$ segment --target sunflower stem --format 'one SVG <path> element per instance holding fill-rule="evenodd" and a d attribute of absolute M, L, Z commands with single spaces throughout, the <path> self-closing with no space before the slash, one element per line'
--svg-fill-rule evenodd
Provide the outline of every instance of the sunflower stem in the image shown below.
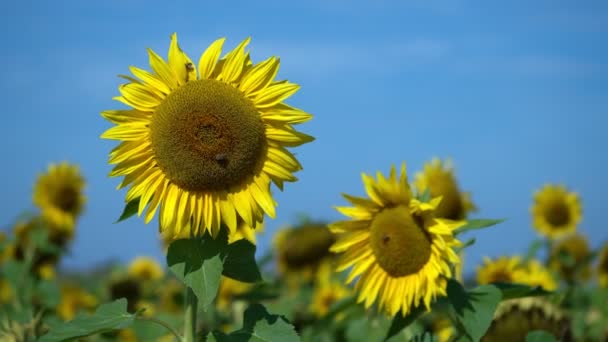
<path fill-rule="evenodd" d="M 197 310 L 198 299 L 190 287 L 187 287 L 186 292 L 186 304 L 184 320 L 184 342 L 195 342 L 196 332 Z"/>

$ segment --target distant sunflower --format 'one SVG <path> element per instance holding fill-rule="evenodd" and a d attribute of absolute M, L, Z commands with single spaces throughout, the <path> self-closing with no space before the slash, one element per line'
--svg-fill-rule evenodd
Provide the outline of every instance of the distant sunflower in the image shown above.
<path fill-rule="evenodd" d="M 459 188 L 455 175 L 453 166 L 451 160 L 448 160 L 443 163 L 440 159 L 436 158 L 430 162 L 425 164 L 423 171 L 416 174 L 414 184 L 418 192 L 422 194 L 428 189 L 431 197 L 443 197 L 435 213 L 435 217 L 456 220 L 460 220 L 465 219 L 468 213 L 476 209 L 470 198 L 469 192 L 462 192 Z"/>
<path fill-rule="evenodd" d="M 302 282 L 311 282 L 319 267 L 322 263 L 332 256 L 329 248 L 335 241 L 335 237 L 327 228 L 326 223 L 319 223 L 309 222 L 297 226 L 280 230 L 274 237 L 274 244 L 276 252 L 277 268 L 280 274 L 287 279 L 288 284 L 293 287 Z"/>
<path fill-rule="evenodd" d="M 575 234 L 561 240 L 551 248 L 549 265 L 552 269 L 560 273 L 562 278 L 569 282 L 573 282 L 579 280 L 586 280 L 591 276 L 590 261 L 591 251 L 587 240 L 583 235 Z"/>
<path fill-rule="evenodd" d="M 484 264 L 477 268 L 477 282 L 480 284 L 485 284 L 505 282 L 515 282 L 515 274 L 517 269 L 521 267 L 521 258 L 516 256 L 514 257 L 507 257 L 503 256 L 494 260 L 488 258 L 484 258 Z"/>
<path fill-rule="evenodd" d="M 154 281 L 162 279 L 164 275 L 164 271 L 161 265 L 157 261 L 150 257 L 141 256 L 134 259 L 130 264 L 128 268 L 128 272 L 131 277 L 136 280 L 143 281 Z"/>
<path fill-rule="evenodd" d="M 270 181 L 282 189 L 283 183 L 297 180 L 293 173 L 301 169 L 301 165 L 287 148 L 310 142 L 313 138 L 294 129 L 293 125 L 308 121 L 313 116 L 282 102 L 299 90 L 299 85 L 285 81 L 275 81 L 279 66 L 279 58 L 273 57 L 254 65 L 245 49 L 251 39 L 246 39 L 233 50 L 218 60 L 225 38 L 218 39 L 203 53 L 197 66 L 178 46 L 177 37 L 172 34 L 167 63 L 152 50 L 148 50 L 152 73 L 132 66 L 130 70 L 137 79 L 125 76 L 129 82 L 119 88 L 122 95 L 115 99 L 133 108 L 126 110 L 111 110 L 102 112 L 102 116 L 116 125 L 102 134 L 102 138 L 123 141 L 110 153 L 109 164 L 116 164 L 109 176 L 126 176 L 118 188 L 130 186 L 125 198 L 128 202 L 139 198 L 138 216 L 144 214 L 146 224 L 150 221 L 158 209 L 161 230 L 169 231 L 168 235 L 179 236 L 185 229 L 189 235 L 202 235 L 206 230 L 217 236 L 222 221 L 231 232 L 236 231 L 239 218 L 252 227 L 263 220 L 264 213 L 275 218 L 275 202 L 270 191 Z"/>
<path fill-rule="evenodd" d="M 336 253 L 343 253 L 337 264 L 337 271 L 342 271 L 352 267 L 347 283 L 357 279 L 355 290 L 359 293 L 358 302 L 364 302 L 367 309 L 377 300 L 379 309 L 384 309 L 391 317 L 400 311 L 405 317 L 412 308 L 422 305 L 428 310 L 434 297 L 446 295 L 446 279 L 453 276 L 451 266 L 460 261 L 453 248 L 462 244 L 454 238 L 454 230 L 464 225 L 465 221 L 452 221 L 433 217 L 440 201 L 438 197 L 427 203 L 423 203 L 412 197 L 406 174 L 404 163 L 399 176 L 393 166 L 387 179 L 378 171 L 377 180 L 367 174 L 361 174 L 369 199 L 343 194 L 354 207 L 335 207 L 338 211 L 352 219 L 331 224 L 329 229 L 337 235 L 337 241 L 330 249 Z"/>
<path fill-rule="evenodd" d="M 172 278 L 157 289 L 160 293 L 160 303 L 159 305 L 162 311 L 173 313 L 178 313 L 182 311 L 184 306 L 185 299 L 184 292 L 184 285 L 180 282 L 173 278 Z"/>
<path fill-rule="evenodd" d="M 561 237 L 575 232 L 578 224 L 581 220 L 582 216 L 581 204 L 577 194 L 573 192 L 569 192 L 564 185 L 546 185 L 534 194 L 534 203 L 531 210 L 534 226 L 539 233 L 549 238 L 553 239 Z"/>
<path fill-rule="evenodd" d="M 236 301 L 239 295 L 242 295 L 248 292 L 252 289 L 254 285 L 250 283 L 246 283 L 235 280 L 228 277 L 222 276 L 217 296 L 217 308 L 221 310 L 230 310 L 230 305 L 235 301 Z"/>
<path fill-rule="evenodd" d="M 40 174 L 34 188 L 33 199 L 34 203 L 41 209 L 42 215 L 52 223 L 58 227 L 66 229 L 72 229 L 75 224 L 76 217 L 82 212 L 85 201 L 85 197 L 83 191 L 85 184 L 84 178 L 80 174 L 78 166 L 63 162 L 59 164 L 51 164 L 46 174 Z"/>
<path fill-rule="evenodd" d="M 513 276 L 513 282 L 533 286 L 539 286 L 548 291 L 552 291 L 556 290 L 558 286 L 557 282 L 549 270 L 541 263 L 537 260 L 529 260 L 526 264 L 514 271 Z"/>
<path fill-rule="evenodd" d="M 528 333 L 537 330 L 542 330 L 547 332 L 554 336 L 556 340 L 565 341 L 571 340 L 566 338 L 570 324 L 568 318 L 559 308 L 543 298 L 535 297 L 528 297 L 526 298 L 514 299 L 501 302 L 495 313 L 490 327 L 481 340 L 484 342 L 502 342 L 525 341 Z"/>
<path fill-rule="evenodd" d="M 604 243 L 604 245 L 601 250 L 599 255 L 599 259 L 597 269 L 598 279 L 600 286 L 604 288 L 608 288 L 608 243 Z"/>
<path fill-rule="evenodd" d="M 98 303 L 98 299 L 81 288 L 73 285 L 66 285 L 61 288 L 61 299 L 56 309 L 58 316 L 67 321 L 73 319 L 80 310 L 86 310 L 90 311 L 94 309 Z"/>

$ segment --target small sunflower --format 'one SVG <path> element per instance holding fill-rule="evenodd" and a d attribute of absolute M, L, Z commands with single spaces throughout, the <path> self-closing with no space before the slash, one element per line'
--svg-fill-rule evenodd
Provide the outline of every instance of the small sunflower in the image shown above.
<path fill-rule="evenodd" d="M 136 78 L 125 77 L 129 82 L 119 88 L 121 96 L 114 98 L 132 108 L 127 110 L 111 110 L 102 112 L 102 116 L 116 125 L 102 134 L 102 138 L 123 141 L 110 153 L 109 164 L 116 164 L 109 176 L 126 176 L 118 188 L 131 186 L 126 195 L 126 202 L 139 198 L 138 216 L 144 214 L 146 224 L 150 222 L 158 208 L 161 230 L 167 230 L 169 235 L 178 236 L 185 230 L 188 235 L 202 235 L 206 230 L 217 236 L 222 221 L 231 232 L 236 231 L 239 218 L 252 227 L 263 220 L 264 213 L 274 218 L 276 204 L 270 192 L 271 181 L 282 190 L 284 182 L 292 182 L 298 179 L 292 174 L 301 169 L 301 165 L 287 148 L 301 145 L 315 139 L 296 130 L 293 126 L 311 119 L 312 115 L 282 102 L 299 90 L 298 84 L 275 80 L 279 66 L 279 58 L 273 57 L 254 65 L 245 49 L 251 39 L 246 39 L 223 57 L 219 58 L 225 38 L 218 39 L 202 54 L 197 67 L 178 45 L 177 36 L 172 34 L 167 63 L 152 50 L 148 50 L 152 72 L 133 67 L 129 68 Z"/>
<path fill-rule="evenodd" d="M 327 225 L 323 223 L 308 222 L 295 227 L 282 229 L 274 236 L 274 244 L 277 255 L 277 268 L 279 273 L 286 278 L 291 287 L 303 281 L 308 282 L 312 281 L 320 265 L 329 258 L 331 257 L 330 247 L 335 241 L 334 235 L 327 229 Z"/>
<path fill-rule="evenodd" d="M 591 252 L 587 239 L 583 235 L 575 234 L 561 240 L 551 248 L 549 264 L 551 268 L 559 273 L 563 279 L 569 282 L 580 280 L 586 280 L 590 277 L 591 273 L 589 262 L 590 262 Z"/>
<path fill-rule="evenodd" d="M 430 162 L 425 164 L 423 171 L 416 174 L 414 183 L 415 187 L 419 193 L 423 193 L 428 190 L 432 198 L 441 196 L 442 199 L 435 213 L 435 217 L 456 220 L 460 220 L 465 219 L 468 213 L 476 209 L 470 198 L 470 193 L 460 191 L 454 172 L 452 161 L 447 159 L 443 164 L 440 159 L 435 158 Z"/>
<path fill-rule="evenodd" d="M 161 265 L 155 260 L 153 258 L 141 256 L 134 259 L 131 263 L 128 268 L 128 272 L 131 277 L 136 280 L 145 282 L 148 281 L 154 281 L 162 279 L 164 275 L 164 271 Z"/>
<path fill-rule="evenodd" d="M 66 285 L 61 288 L 61 298 L 56 310 L 59 317 L 66 321 L 73 319 L 80 310 L 85 310 L 92 311 L 98 304 L 97 298 L 79 287 L 71 285 Z"/>
<path fill-rule="evenodd" d="M 558 286 L 557 282 L 549 270 L 541 263 L 537 260 L 531 260 L 514 271 L 513 276 L 513 282 L 528 285 L 533 287 L 538 286 L 542 287 L 545 291 L 555 291 Z"/>
<path fill-rule="evenodd" d="M 83 209 L 85 201 L 85 197 L 83 191 L 85 184 L 84 178 L 81 175 L 78 166 L 64 162 L 57 164 L 51 164 L 48 168 L 48 172 L 39 176 L 34 188 L 33 199 L 34 203 L 41 209 L 42 215 L 54 225 L 63 229 L 73 229 L 76 219 Z"/>
<path fill-rule="evenodd" d="M 563 341 L 568 332 L 569 326 L 569 321 L 565 314 L 556 306 L 544 299 L 537 297 L 528 297 L 526 298 L 514 299 L 501 302 L 495 313 L 494 318 L 489 329 L 481 340 L 484 342 L 502 342 L 525 341 L 528 333 L 537 330 L 542 330 L 551 334 L 558 340 Z"/>
<path fill-rule="evenodd" d="M 516 270 L 521 267 L 521 258 L 516 256 L 514 257 L 507 257 L 503 256 L 495 260 L 488 258 L 484 258 L 484 264 L 477 268 L 477 282 L 480 284 L 486 284 L 504 282 L 515 282 L 515 278 Z"/>
<path fill-rule="evenodd" d="M 184 306 L 185 299 L 184 292 L 184 285 L 180 282 L 173 278 L 170 278 L 163 286 L 159 288 L 160 294 L 160 303 L 159 305 L 162 311 L 173 313 L 178 313 L 182 311 Z"/>
<path fill-rule="evenodd" d="M 605 243 L 601 250 L 599 255 L 599 259 L 597 268 L 598 280 L 600 286 L 604 288 L 608 288 L 608 243 Z"/>
<path fill-rule="evenodd" d="M 558 238 L 575 232 L 578 225 L 582 217 L 582 212 L 580 200 L 576 193 L 568 191 L 565 186 L 559 185 L 546 185 L 534 194 L 534 203 L 531 209 L 533 224 L 537 231 L 542 235 L 552 239 Z"/>
<path fill-rule="evenodd" d="M 343 194 L 354 207 L 336 207 L 337 210 L 352 219 L 330 224 L 331 231 L 337 234 L 337 241 L 330 249 L 336 253 L 343 253 L 337 264 L 337 271 L 342 271 L 352 267 L 347 283 L 358 278 L 355 289 L 359 292 L 358 302 L 364 302 L 367 309 L 377 300 L 380 309 L 384 309 L 391 317 L 400 311 L 405 317 L 412 308 L 422 305 L 428 310 L 434 297 L 446 295 L 446 279 L 453 276 L 451 267 L 460 261 L 453 248 L 462 244 L 454 238 L 454 230 L 464 225 L 465 221 L 452 221 L 433 217 L 441 198 L 434 198 L 428 203 L 424 203 L 412 197 L 406 174 L 404 163 L 398 176 L 394 165 L 387 179 L 378 171 L 377 180 L 367 174 L 361 174 L 369 199 Z"/>
<path fill-rule="evenodd" d="M 338 281 L 332 277 L 334 273 L 332 261 L 327 260 L 322 263 L 319 268 L 316 277 L 312 298 L 312 302 L 310 306 L 310 310 L 316 317 L 323 317 L 328 313 L 332 305 L 338 301 L 348 296 L 352 293 L 351 289 L 343 285 L 342 282 Z M 341 319 L 341 315 L 337 315 L 336 319 Z"/>

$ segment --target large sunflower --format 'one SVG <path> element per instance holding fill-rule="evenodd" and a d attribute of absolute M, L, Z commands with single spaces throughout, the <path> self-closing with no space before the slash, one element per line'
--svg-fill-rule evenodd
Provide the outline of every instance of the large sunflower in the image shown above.
<path fill-rule="evenodd" d="M 454 220 L 460 220 L 465 219 L 468 213 L 476 209 L 470 198 L 470 193 L 460 191 L 454 172 L 452 161 L 447 159 L 444 163 L 439 158 L 435 158 L 430 162 L 425 164 L 423 171 L 416 174 L 414 185 L 419 193 L 423 193 L 428 190 L 432 198 L 441 196 L 442 200 L 437 209 L 434 216 Z"/>
<path fill-rule="evenodd" d="M 582 217 L 581 203 L 576 193 L 568 191 L 565 186 L 548 184 L 539 190 L 534 195 L 534 203 L 531 210 L 534 226 L 539 233 L 552 239 L 558 238 L 575 232 L 578 224 Z"/>
<path fill-rule="evenodd" d="M 439 295 L 446 295 L 446 278 L 452 277 L 451 265 L 459 263 L 459 259 L 453 248 L 461 244 L 453 237 L 454 230 L 466 223 L 462 221 L 451 221 L 434 217 L 434 212 L 440 203 L 440 198 L 433 199 L 428 203 L 424 203 L 412 197 L 406 174 L 404 163 L 398 176 L 394 165 L 387 179 L 379 171 L 376 179 L 363 173 L 362 177 L 369 199 L 347 195 L 343 195 L 354 207 L 336 207 L 337 210 L 352 219 L 331 224 L 330 229 L 337 234 L 337 241 L 331 248 L 332 252 L 343 253 L 337 264 L 337 270 L 341 271 L 353 267 L 346 282 L 351 282 L 358 278 L 355 289 L 359 292 L 358 301 L 365 302 L 365 307 L 369 307 L 377 300 L 379 309 L 383 309 L 391 316 L 400 311 L 402 315 L 407 315 L 413 307 L 421 305 L 429 309 L 432 300 Z"/>
<path fill-rule="evenodd" d="M 43 217 L 47 219 L 49 223 L 57 228 L 70 230 L 73 229 L 77 217 L 81 212 L 85 202 L 85 197 L 83 193 L 85 182 L 83 178 L 80 174 L 78 166 L 64 162 L 57 164 L 50 164 L 46 173 L 39 175 L 38 179 L 34 187 L 33 198 L 34 203 L 41 209 Z"/>
<path fill-rule="evenodd" d="M 177 237 L 184 229 L 191 235 L 202 235 L 206 229 L 216 236 L 223 221 L 231 232 L 236 230 L 239 218 L 252 227 L 263 219 L 264 213 L 274 218 L 276 204 L 270 192 L 270 181 L 281 189 L 284 182 L 297 180 L 293 173 L 301 169 L 301 165 L 287 148 L 310 142 L 313 138 L 294 129 L 293 125 L 308 121 L 313 116 L 282 102 L 299 89 L 298 85 L 285 81 L 274 81 L 279 67 L 279 59 L 273 56 L 262 62 L 254 65 L 245 49 L 251 39 L 246 39 L 233 50 L 219 59 L 225 38 L 217 39 L 202 55 L 197 66 L 178 46 L 177 37 L 172 34 L 167 62 L 153 51 L 148 50 L 152 72 L 133 67 L 129 68 L 136 78 L 124 77 L 130 82 L 119 87 L 121 94 L 115 99 L 133 108 L 126 110 L 111 110 L 102 112 L 102 116 L 116 125 L 102 134 L 103 138 L 123 141 L 110 154 L 109 162 L 116 165 L 109 176 L 126 176 L 118 188 L 130 186 L 125 201 L 139 200 L 138 215 L 144 215 L 147 224 L 158 209 L 161 229 Z"/>

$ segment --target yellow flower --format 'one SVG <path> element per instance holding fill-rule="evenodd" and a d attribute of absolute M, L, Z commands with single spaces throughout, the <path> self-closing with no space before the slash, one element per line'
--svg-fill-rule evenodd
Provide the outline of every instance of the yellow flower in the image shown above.
<path fill-rule="evenodd" d="M 83 209 L 85 201 L 85 197 L 83 191 L 85 184 L 84 178 L 80 174 L 78 166 L 63 162 L 59 164 L 51 164 L 46 174 L 40 174 L 34 188 L 33 199 L 34 203 L 41 209 L 43 216 L 53 224 L 59 228 L 69 230 L 73 229 L 76 219 Z"/>
<path fill-rule="evenodd" d="M 604 245 L 601 250 L 599 255 L 599 259 L 597 268 L 598 278 L 599 285 L 604 288 L 608 288 L 608 243 L 604 243 Z"/>
<path fill-rule="evenodd" d="M 314 275 L 321 264 L 331 256 L 330 247 L 335 241 L 334 235 L 327 229 L 327 225 L 322 223 L 306 223 L 299 226 L 281 229 L 274 237 L 274 245 L 277 255 L 277 268 L 280 275 L 286 278 L 288 285 L 292 290 L 298 287 L 300 283 L 312 281 Z"/>
<path fill-rule="evenodd" d="M 134 330 L 130 328 L 126 329 L 122 329 L 118 332 L 117 336 L 117 340 L 121 342 L 138 342 L 138 339 L 136 334 Z"/>
<path fill-rule="evenodd" d="M 423 171 L 416 174 L 414 184 L 419 194 L 421 194 L 428 190 L 432 198 L 441 196 L 442 199 L 435 213 L 435 217 L 456 220 L 460 220 L 465 219 L 468 213 L 476 209 L 475 205 L 471 201 L 469 193 L 460 191 L 455 177 L 454 170 L 451 160 L 446 160 L 444 164 L 440 159 L 435 158 L 430 162 L 425 164 Z"/>
<path fill-rule="evenodd" d="M 485 284 L 503 282 L 514 282 L 515 271 L 521 266 L 521 258 L 516 256 L 514 257 L 504 257 L 504 256 L 495 260 L 485 257 L 483 265 L 477 268 L 477 282 L 480 284 Z"/>
<path fill-rule="evenodd" d="M 486 342 L 502 342 L 525 341 L 528 333 L 537 330 L 543 330 L 553 335 L 556 339 L 561 341 L 561 339 L 569 328 L 570 324 L 568 319 L 560 309 L 548 301 L 538 297 L 528 297 L 526 298 L 514 299 L 501 302 L 496 310 L 492 324 L 481 341 Z"/>
<path fill-rule="evenodd" d="M 4 279 L 0 279 L 0 305 L 3 304 L 9 303 L 13 298 L 13 291 L 9 282 Z"/>
<path fill-rule="evenodd" d="M 162 287 L 159 287 L 160 295 L 160 308 L 164 311 L 172 313 L 180 313 L 183 307 L 185 299 L 184 294 L 185 289 L 182 283 L 171 277 Z"/>
<path fill-rule="evenodd" d="M 550 271 L 537 260 L 531 260 L 514 271 L 513 278 L 513 282 L 527 285 L 535 287 L 539 286 L 548 291 L 554 291 L 557 289 L 558 285 Z"/>
<path fill-rule="evenodd" d="M 377 180 L 366 174 L 361 175 L 369 199 L 343 194 L 354 207 L 336 207 L 338 211 L 352 219 L 334 223 L 329 227 L 337 236 L 337 241 L 330 249 L 336 253 L 343 253 L 337 264 L 337 270 L 342 271 L 352 267 L 347 283 L 357 279 L 355 290 L 359 293 L 358 302 L 364 302 L 367 309 L 377 300 L 379 309 L 383 309 L 392 316 L 399 312 L 405 316 L 415 307 L 422 305 L 430 311 L 431 301 L 438 296 L 446 296 L 446 279 L 453 277 L 451 267 L 460 261 L 453 248 L 462 244 L 454 236 L 454 230 L 464 225 L 465 221 L 452 221 L 433 217 L 434 213 L 440 202 L 440 198 L 433 199 L 428 203 L 423 203 L 412 197 L 406 174 L 404 163 L 399 176 L 393 166 L 387 179 L 378 171 Z"/>
<path fill-rule="evenodd" d="M 560 273 L 561 277 L 569 282 L 579 280 L 586 280 L 590 277 L 591 273 L 589 264 L 591 253 L 587 240 L 583 235 L 575 234 L 559 241 L 552 249 L 550 253 L 550 267 Z"/>
<path fill-rule="evenodd" d="M 581 204 L 577 194 L 573 192 L 568 192 L 565 186 L 559 185 L 546 185 L 534 194 L 534 203 L 531 209 L 533 224 L 537 231 L 542 235 L 552 239 L 558 238 L 575 232 L 578 224 L 581 220 L 582 216 Z"/>
<path fill-rule="evenodd" d="M 155 260 L 153 258 L 141 256 L 134 259 L 131 263 L 128 268 L 128 272 L 131 277 L 136 280 L 143 281 L 154 281 L 162 279 L 164 275 L 164 271 L 161 265 Z"/>
<path fill-rule="evenodd" d="M 216 39 L 202 55 L 197 66 L 178 46 L 177 37 L 172 34 L 167 63 L 152 50 L 148 50 L 152 72 L 133 67 L 129 68 L 136 78 L 125 77 L 129 82 L 119 88 L 121 96 L 114 98 L 132 108 L 125 110 L 111 110 L 102 112 L 102 116 L 116 125 L 102 134 L 102 138 L 122 141 L 110 154 L 109 163 L 116 165 L 109 176 L 126 176 L 118 188 L 130 186 L 125 198 L 128 202 L 139 198 L 138 216 L 144 214 L 146 224 L 150 222 L 158 208 L 161 229 L 171 236 L 179 236 L 184 231 L 189 235 L 202 235 L 206 230 L 217 236 L 222 221 L 231 232 L 236 231 L 239 218 L 252 227 L 263 220 L 264 213 L 274 218 L 276 204 L 270 192 L 271 181 L 282 190 L 283 183 L 297 181 L 293 173 L 301 169 L 301 165 L 287 148 L 310 142 L 313 138 L 294 129 L 294 125 L 310 120 L 312 115 L 282 102 L 299 90 L 299 86 L 293 83 L 275 80 L 279 66 L 279 58 L 273 57 L 254 65 L 245 49 L 251 39 L 246 39 L 233 50 L 219 59 L 225 38 Z"/>
<path fill-rule="evenodd" d="M 39 276 L 41 279 L 50 280 L 54 279 L 56 275 L 55 267 L 55 263 L 41 263 L 37 268 L 37 272 Z"/>
<path fill-rule="evenodd" d="M 433 321 L 431 326 L 433 333 L 437 338 L 437 342 L 447 342 L 451 340 L 453 336 L 455 336 L 456 331 L 450 319 L 442 317 L 443 318 L 438 318 Z"/>
<path fill-rule="evenodd" d="M 264 231 L 263 223 L 259 223 L 256 227 L 252 227 L 248 225 L 240 219 L 237 225 L 237 229 L 233 232 L 230 232 L 228 238 L 228 242 L 231 243 L 235 242 L 239 240 L 245 239 L 255 245 L 256 243 L 256 233 L 260 233 Z"/>
<path fill-rule="evenodd" d="M 141 300 L 135 304 L 136 311 L 143 310 L 142 316 L 147 317 L 152 317 L 155 315 L 156 311 L 156 305 L 153 303 L 149 301 L 145 300 Z"/>
<path fill-rule="evenodd" d="M 223 310 L 229 310 L 232 303 L 236 300 L 238 296 L 246 293 L 250 291 L 253 286 L 253 284 L 246 283 L 235 280 L 228 277 L 222 276 L 218 292 L 216 304 L 218 309 Z"/>
<path fill-rule="evenodd" d="M 70 285 L 66 285 L 61 288 L 61 299 L 56 309 L 58 316 L 67 321 L 72 319 L 75 317 L 79 310 L 84 309 L 90 311 L 95 308 L 98 302 L 96 298 L 79 287 Z"/>

